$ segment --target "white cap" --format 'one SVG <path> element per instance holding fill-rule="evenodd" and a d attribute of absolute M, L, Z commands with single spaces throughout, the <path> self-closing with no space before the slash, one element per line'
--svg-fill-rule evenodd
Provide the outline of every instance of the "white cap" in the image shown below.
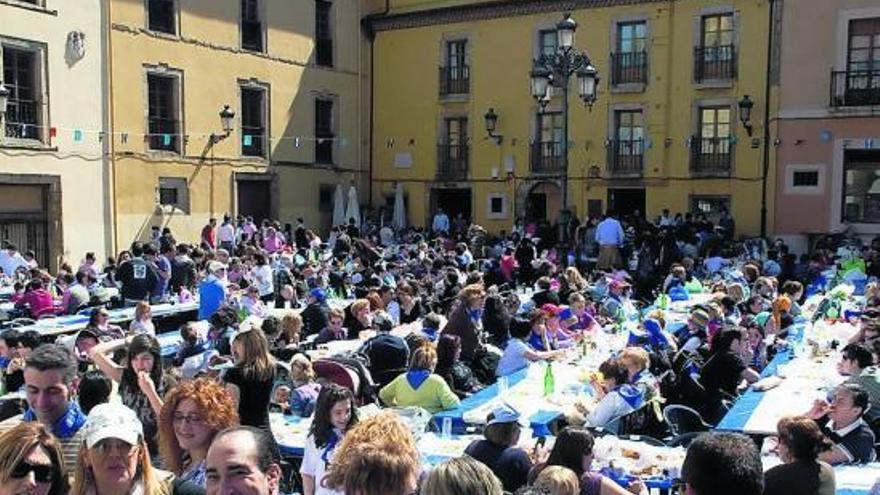
<path fill-rule="evenodd" d="M 119 439 L 131 445 L 137 445 L 139 440 L 143 435 L 143 429 L 142 424 L 133 410 L 123 405 L 114 403 L 106 403 L 95 406 L 90 412 L 85 429 L 85 440 L 87 448 L 92 448 L 100 441 L 109 438 Z"/>

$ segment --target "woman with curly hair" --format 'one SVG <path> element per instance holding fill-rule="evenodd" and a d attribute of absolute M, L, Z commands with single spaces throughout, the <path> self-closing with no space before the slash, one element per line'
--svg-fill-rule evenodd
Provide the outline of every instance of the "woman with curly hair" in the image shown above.
<path fill-rule="evenodd" d="M 200 378 L 182 383 L 170 391 L 165 397 L 165 402 L 159 417 L 159 449 L 165 464 L 165 468 L 173 472 L 179 479 L 190 481 L 205 488 L 205 460 L 208 449 L 215 435 L 220 431 L 238 424 L 238 414 L 231 396 L 220 384 L 205 378 Z"/>
<path fill-rule="evenodd" d="M 59 442 L 46 427 L 36 421 L 19 424 L 0 435 L 0 495 L 24 493 L 39 495 L 67 495 L 69 488 L 68 479 L 64 472 L 63 459 Z"/>
<path fill-rule="evenodd" d="M 331 495 L 339 493 L 325 485 L 325 474 L 335 455 L 335 449 L 346 436 L 348 431 L 357 423 L 357 415 L 353 395 L 349 389 L 331 383 L 323 387 L 318 395 L 314 416 L 306 443 L 302 464 L 300 470 L 303 482 L 303 495 Z"/>
<path fill-rule="evenodd" d="M 324 484 L 348 495 L 404 495 L 413 493 L 416 489 L 419 475 L 421 471 L 420 456 L 412 433 L 393 412 L 384 412 L 357 424 L 347 433 L 337 449 L 333 460 L 330 464 Z"/>

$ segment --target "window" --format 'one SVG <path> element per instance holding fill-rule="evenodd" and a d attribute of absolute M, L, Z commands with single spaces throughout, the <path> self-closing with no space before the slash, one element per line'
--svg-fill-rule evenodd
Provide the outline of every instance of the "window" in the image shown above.
<path fill-rule="evenodd" d="M 154 73 L 149 73 L 147 77 L 148 81 L 148 146 L 150 150 L 155 150 L 180 152 L 180 127 L 179 78 L 173 75 Z"/>
<path fill-rule="evenodd" d="M 148 30 L 172 34 L 176 34 L 175 9 L 175 0 L 147 0 Z"/>
<path fill-rule="evenodd" d="M 265 157 L 267 145 L 266 138 L 267 119 L 266 112 L 266 91 L 262 87 L 241 87 L 241 114 L 242 136 L 242 155 L 254 157 Z"/>
<path fill-rule="evenodd" d="M 159 204 L 164 207 L 174 208 L 188 212 L 188 187 L 186 178 L 168 177 L 161 177 L 159 180 L 158 192 L 159 198 Z"/>
<path fill-rule="evenodd" d="M 646 52 L 647 40 L 647 25 L 645 21 L 617 23 L 616 51 L 612 55 L 612 84 L 646 83 L 646 76 L 647 56 Z"/>
<path fill-rule="evenodd" d="M 815 171 L 795 171 L 792 175 L 792 183 L 794 187 L 815 187 L 819 185 L 819 172 L 814 170 Z"/>
<path fill-rule="evenodd" d="M 561 112 L 542 112 L 537 115 L 537 138 L 534 143 L 532 163 L 532 170 L 539 172 L 552 172 L 561 169 L 563 161 L 563 132 L 564 124 Z"/>
<path fill-rule="evenodd" d="M 704 107 L 700 109 L 699 118 L 699 133 L 692 143 L 693 156 L 692 165 L 692 170 L 696 172 L 713 173 L 729 173 L 731 165 L 731 108 L 726 106 L 718 107 Z"/>
<path fill-rule="evenodd" d="M 730 196 L 721 196 L 699 195 L 690 197 L 691 212 L 695 214 L 703 213 L 708 219 L 717 218 L 724 209 L 730 211 Z"/>
<path fill-rule="evenodd" d="M 617 52 L 622 53 L 634 53 L 646 51 L 647 31 L 647 26 L 645 21 L 620 23 L 619 22 L 617 30 Z"/>
<path fill-rule="evenodd" d="M 42 126 L 43 120 L 40 55 L 38 51 L 2 45 L 3 83 L 9 92 L 5 117 L 5 137 L 9 138 L 41 141 L 43 137 Z"/>
<path fill-rule="evenodd" d="M 784 193 L 800 195 L 806 194 L 813 195 L 825 194 L 825 165 L 821 164 L 787 164 L 785 170 Z"/>
<path fill-rule="evenodd" d="M 558 42 L 556 30 L 543 30 L 539 31 L 539 55 L 553 56 L 557 52 Z"/>
<path fill-rule="evenodd" d="M 853 223 L 880 223 L 880 151 L 874 150 L 845 150 L 844 155 L 844 185 L 842 220 Z"/>
<path fill-rule="evenodd" d="M 452 178 L 460 178 L 468 173 L 468 117 L 452 117 L 444 119 L 442 140 L 438 145 L 438 174 Z"/>
<path fill-rule="evenodd" d="M 333 149 L 334 136 L 333 125 L 333 99 L 315 99 L 315 136 L 316 140 L 315 147 L 315 162 L 321 164 L 334 164 Z"/>
<path fill-rule="evenodd" d="M 610 150 L 609 164 L 613 172 L 638 173 L 642 171 L 644 147 L 643 122 L 642 110 L 620 110 L 615 112 L 615 136 L 611 143 Z"/>
<path fill-rule="evenodd" d="M 735 63 L 734 30 L 734 18 L 732 13 L 703 16 L 701 20 L 701 44 L 695 50 L 695 81 L 700 82 L 706 79 L 730 79 L 734 77 L 736 67 Z"/>
<path fill-rule="evenodd" d="M 508 217 L 507 206 L 507 196 L 503 193 L 489 193 L 487 196 L 487 218 L 491 220 L 504 219 Z"/>
<path fill-rule="evenodd" d="M 259 9 L 259 0 L 241 0 L 241 43 L 242 49 L 257 52 L 263 52 L 263 32 Z"/>
<path fill-rule="evenodd" d="M 316 46 L 315 55 L 316 64 L 320 66 L 333 67 L 333 49 L 331 23 L 331 11 L 332 3 L 324 0 L 316 0 L 315 35 L 315 42 Z"/>
<path fill-rule="evenodd" d="M 880 71 L 880 18 L 871 18 L 867 19 L 859 19 L 850 21 L 847 59 L 848 63 L 847 67 L 850 72 L 873 71 Z"/>
<path fill-rule="evenodd" d="M 446 42 L 444 57 L 446 66 L 440 69 L 440 95 L 453 94 L 465 94 L 469 92 L 469 69 L 466 56 L 467 48 L 467 40 L 455 40 Z"/>

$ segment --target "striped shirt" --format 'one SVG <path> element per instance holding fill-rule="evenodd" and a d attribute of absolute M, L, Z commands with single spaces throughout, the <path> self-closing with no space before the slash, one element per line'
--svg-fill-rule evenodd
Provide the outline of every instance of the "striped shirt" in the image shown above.
<path fill-rule="evenodd" d="M 72 437 L 65 439 L 58 438 L 62 450 L 62 454 L 64 462 L 64 470 L 72 480 L 74 474 L 80 449 L 84 442 L 84 434 L 85 428 L 80 428 Z M 23 415 L 19 414 L 0 422 L 0 435 L 23 422 Z"/>

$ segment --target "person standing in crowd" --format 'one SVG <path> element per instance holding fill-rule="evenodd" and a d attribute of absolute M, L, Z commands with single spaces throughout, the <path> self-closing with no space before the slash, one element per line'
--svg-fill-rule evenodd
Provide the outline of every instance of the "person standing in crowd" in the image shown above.
<path fill-rule="evenodd" d="M 692 442 L 688 448 L 681 472 L 681 478 L 689 495 L 762 495 L 764 487 L 764 476 L 760 454 L 755 444 L 750 438 L 739 434 L 714 432 L 700 435 Z"/>
<path fill-rule="evenodd" d="M 267 304 L 274 301 L 274 282 L 273 271 L 266 256 L 261 253 L 257 253 L 254 257 L 255 266 L 250 273 L 251 278 L 259 291 L 260 300 Z"/>
<path fill-rule="evenodd" d="M 622 267 L 623 262 L 620 251 L 623 246 L 625 238 L 622 226 L 615 216 L 614 211 L 608 210 L 605 217 L 599 224 L 596 229 L 595 239 L 599 246 L 599 254 L 597 265 L 597 270 L 609 270 Z"/>
<path fill-rule="evenodd" d="M 302 464 L 300 470 L 303 480 L 303 495 L 338 495 L 342 493 L 326 487 L 324 481 L 327 469 L 333 460 L 335 450 L 345 435 L 358 421 L 356 408 L 352 394 L 350 390 L 335 384 L 328 384 L 322 388 L 318 395 L 314 416 L 306 442 Z"/>
<path fill-rule="evenodd" d="M 432 223 L 432 232 L 436 235 L 447 235 L 450 231 L 450 223 L 449 218 L 442 208 L 438 208 L 438 209 L 433 218 Z"/>
<path fill-rule="evenodd" d="M 199 286 L 199 305 L 198 318 L 201 320 L 209 319 L 225 303 L 227 296 L 227 289 L 223 279 L 225 276 L 226 266 L 217 261 L 213 261 L 208 264 L 207 270 L 208 274 L 202 281 Z"/>
<path fill-rule="evenodd" d="M 217 247 L 216 242 L 216 230 L 215 230 L 217 222 L 215 218 L 210 218 L 208 223 L 204 226 L 201 232 L 201 245 L 209 247 L 207 248 L 213 249 Z"/>
<path fill-rule="evenodd" d="M 151 268 L 155 271 L 156 277 L 156 284 L 150 296 L 150 302 L 156 304 L 161 303 L 166 301 L 168 293 L 169 282 L 171 275 L 171 266 L 167 259 L 161 255 L 153 244 L 148 244 L 144 246 L 144 259 Z"/>
<path fill-rule="evenodd" d="M 21 268 L 27 269 L 28 267 L 27 261 L 24 258 L 18 251 L 16 245 L 6 242 L 4 248 L 0 252 L 0 268 L 3 274 L 11 277 Z"/>
<path fill-rule="evenodd" d="M 201 378 L 182 383 L 170 391 L 164 398 L 165 402 L 159 417 L 159 447 L 164 466 L 182 480 L 190 481 L 203 488 L 206 486 L 206 461 L 207 453 L 212 441 L 217 433 L 238 424 L 238 414 L 231 396 L 222 386 L 209 379 Z"/>
<path fill-rule="evenodd" d="M 164 403 L 165 379 L 159 345 L 155 338 L 146 334 L 140 334 L 133 337 L 106 342 L 96 345 L 90 352 L 93 363 L 117 384 L 122 404 L 134 411 L 143 429 L 143 439 L 148 447 L 150 456 L 158 453 L 158 418 Z M 127 356 L 124 366 L 114 362 L 108 354 L 127 347 Z"/>
<path fill-rule="evenodd" d="M 121 295 L 127 307 L 134 307 L 140 301 L 149 300 L 153 296 L 157 296 L 156 289 L 159 276 L 154 266 L 147 262 L 143 257 L 144 249 L 142 243 L 134 242 L 131 247 L 132 260 L 121 263 L 116 273 L 117 278 L 122 285 Z"/>
<path fill-rule="evenodd" d="M 228 370 L 224 377 L 225 388 L 230 394 L 237 407 L 241 425 L 257 427 L 271 433 L 268 413 L 276 372 L 275 360 L 269 352 L 268 342 L 263 332 L 252 324 L 240 330 L 233 339 L 232 348 L 234 367 Z"/>
<path fill-rule="evenodd" d="M 446 326 L 442 329 L 441 334 L 457 335 L 461 340 L 462 348 L 461 358 L 467 363 L 471 363 L 482 346 L 480 335 L 482 324 L 482 312 L 486 297 L 482 284 L 472 284 L 463 288 L 459 293 L 457 299 L 457 305 L 451 312 Z"/>
<path fill-rule="evenodd" d="M 83 428 L 88 420 L 73 397 L 73 383 L 76 377 L 76 364 L 73 358 L 64 347 L 54 344 L 43 344 L 28 355 L 24 372 L 26 391 L 25 398 L 29 408 L 21 415 L 15 416 L 0 423 L 0 432 L 4 432 L 21 423 L 37 422 L 46 426 L 59 441 L 63 454 L 65 470 L 69 474 L 76 468 L 79 449 L 83 442 Z"/>
<path fill-rule="evenodd" d="M 20 494 L 37 495 L 67 495 L 70 490 L 59 442 L 46 427 L 38 423 L 22 423 L 4 432 L 0 437 L 0 495 L 16 495 Z"/>
<path fill-rule="evenodd" d="M 235 228 L 229 215 L 224 215 L 223 222 L 217 229 L 217 239 L 219 242 L 219 248 L 226 250 L 230 254 L 234 253 L 236 233 Z"/>
<path fill-rule="evenodd" d="M 191 292 L 197 286 L 198 276 L 195 264 L 189 255 L 190 249 L 188 245 L 184 244 L 178 244 L 175 249 L 175 254 L 171 262 L 171 268 L 170 291 L 175 294 L 179 294 L 183 288 Z"/>

